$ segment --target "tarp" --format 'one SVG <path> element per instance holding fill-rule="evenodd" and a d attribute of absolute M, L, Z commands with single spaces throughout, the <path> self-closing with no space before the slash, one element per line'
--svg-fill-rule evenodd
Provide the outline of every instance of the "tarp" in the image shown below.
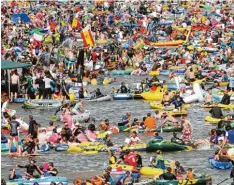
<path fill-rule="evenodd" d="M 2 60 L 1 63 L 1 68 L 2 70 L 11 69 L 23 68 L 32 66 L 32 64 L 24 63 L 15 62 L 7 60 Z"/>
<path fill-rule="evenodd" d="M 30 22 L 30 19 L 27 14 L 21 13 L 23 14 L 13 14 L 11 17 L 12 22 L 16 23 L 20 23 L 19 22 L 20 19 L 22 24 L 23 21 L 23 23 Z"/>

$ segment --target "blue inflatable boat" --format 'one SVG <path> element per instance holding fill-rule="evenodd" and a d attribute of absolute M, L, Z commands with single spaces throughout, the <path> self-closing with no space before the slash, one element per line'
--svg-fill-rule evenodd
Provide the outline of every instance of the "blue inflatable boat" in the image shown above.
<path fill-rule="evenodd" d="M 213 159 L 214 157 L 214 155 L 211 155 L 208 159 L 209 164 L 214 168 L 220 170 L 226 170 L 231 168 L 232 166 L 232 162 L 225 162 L 217 161 Z"/>
<path fill-rule="evenodd" d="M 120 94 L 114 94 L 113 97 L 114 100 L 128 100 L 132 99 L 132 95 L 127 93 L 124 93 Z"/>
<path fill-rule="evenodd" d="M 68 150 L 69 146 L 70 145 L 64 144 L 57 144 L 55 147 L 55 151 L 59 152 L 66 151 Z"/>
<path fill-rule="evenodd" d="M 38 183 L 40 185 L 50 185 L 51 182 L 55 182 L 56 184 L 60 182 L 64 184 L 64 185 L 68 184 L 68 179 L 65 177 L 54 176 L 50 176 L 48 177 L 44 177 L 36 179 L 29 179 L 31 180 L 23 179 L 19 179 L 11 180 L 7 182 L 7 185 L 23 185 L 21 184 L 33 185 L 34 183 Z"/>

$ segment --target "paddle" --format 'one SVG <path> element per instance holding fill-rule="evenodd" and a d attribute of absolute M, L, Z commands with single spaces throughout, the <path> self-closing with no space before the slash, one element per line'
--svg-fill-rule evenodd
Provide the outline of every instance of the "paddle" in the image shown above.
<path fill-rule="evenodd" d="M 191 146 L 186 146 L 186 149 L 189 150 L 193 150 L 193 147 Z"/>
<path fill-rule="evenodd" d="M 232 178 L 231 176 L 231 178 L 227 178 L 217 184 L 218 185 L 219 185 L 228 180 Z"/>

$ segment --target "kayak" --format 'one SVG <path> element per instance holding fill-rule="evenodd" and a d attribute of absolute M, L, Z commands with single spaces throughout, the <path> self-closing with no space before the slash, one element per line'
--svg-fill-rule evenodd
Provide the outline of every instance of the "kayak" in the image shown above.
<path fill-rule="evenodd" d="M 42 109 L 53 108 L 57 108 L 61 107 L 62 104 L 61 101 L 57 100 L 53 100 L 47 99 L 49 100 L 28 100 L 24 102 L 24 107 L 30 109 Z"/>
<path fill-rule="evenodd" d="M 224 119 L 214 118 L 210 116 L 206 116 L 205 119 L 206 123 L 207 122 L 216 124 L 220 121 Z"/>
<path fill-rule="evenodd" d="M 174 105 L 168 106 L 163 106 L 162 104 L 155 102 L 150 102 L 150 104 L 151 108 L 156 109 L 168 111 L 174 110 L 175 105 L 174 107 Z M 182 106 L 184 107 L 182 108 L 186 109 L 190 107 L 190 105 L 188 104 L 186 104 Z"/>
<path fill-rule="evenodd" d="M 81 122 L 89 120 L 90 116 L 90 112 L 86 110 L 84 113 L 80 113 L 76 115 L 72 115 L 72 118 L 73 122 L 76 121 L 83 121 Z"/>
<path fill-rule="evenodd" d="M 156 177 L 154 176 L 159 176 L 165 172 L 163 170 L 159 168 L 156 168 L 145 166 L 141 168 L 140 171 L 141 175 L 147 176 L 151 176 Z"/>
<path fill-rule="evenodd" d="M 226 170 L 231 168 L 232 167 L 232 163 L 231 161 L 227 162 L 225 162 L 217 161 L 213 159 L 214 157 L 214 155 L 211 155 L 208 159 L 209 164 L 214 168 L 220 170 Z"/>
<path fill-rule="evenodd" d="M 13 101 L 15 103 L 24 103 L 25 102 L 25 98 L 14 98 Z"/>
<path fill-rule="evenodd" d="M 155 185 L 199 185 L 212 184 L 212 180 L 211 176 L 207 176 L 203 177 L 190 179 L 186 179 L 174 180 L 157 180 L 155 181 Z"/>
<path fill-rule="evenodd" d="M 68 179 L 65 177 L 54 176 L 51 176 L 47 177 L 41 177 L 41 178 L 26 180 L 28 179 L 18 179 L 7 181 L 7 185 L 23 185 L 21 184 L 29 185 L 33 185 L 34 183 L 38 183 L 40 185 L 50 185 L 51 182 L 55 182 L 56 184 L 59 183 L 63 183 L 64 185 L 68 184 Z"/>
<path fill-rule="evenodd" d="M 160 71 L 151 71 L 150 70 L 149 75 L 154 76 L 158 76 L 160 73 Z"/>
<path fill-rule="evenodd" d="M 114 75 L 112 76 L 117 75 L 131 75 L 131 74 L 133 70 L 131 69 L 127 69 L 125 70 L 115 70 L 111 71 L 111 75 Z"/>
<path fill-rule="evenodd" d="M 161 101 L 163 97 L 163 92 L 155 92 L 147 91 L 149 92 L 145 92 L 141 93 L 141 96 L 144 98 L 142 99 L 148 100 Z"/>
<path fill-rule="evenodd" d="M 147 145 L 147 149 L 146 147 L 147 152 L 154 152 L 158 150 L 165 151 L 177 151 L 186 150 L 187 148 L 187 146 L 185 145 L 181 145 L 174 143 L 164 140 L 160 140 L 154 139 L 150 141 L 149 141 Z"/>
<path fill-rule="evenodd" d="M 92 102 L 96 102 L 109 101 L 111 100 L 111 96 L 109 95 L 105 95 L 105 96 L 93 99 L 90 99 L 86 101 Z"/>
<path fill-rule="evenodd" d="M 234 109 L 234 104 L 224 105 L 226 104 L 218 104 L 216 105 L 203 105 L 200 107 L 204 108 L 208 108 L 219 107 L 225 109 Z"/>
<path fill-rule="evenodd" d="M 157 43 L 153 42 L 152 41 L 151 45 L 160 47 L 167 46 L 177 46 L 181 45 L 186 41 L 182 40 L 178 40 L 176 41 L 162 42 L 155 42 Z"/>
<path fill-rule="evenodd" d="M 116 100 L 128 100 L 132 99 L 132 95 L 128 93 L 123 93 L 119 94 L 113 94 L 113 99 Z"/>

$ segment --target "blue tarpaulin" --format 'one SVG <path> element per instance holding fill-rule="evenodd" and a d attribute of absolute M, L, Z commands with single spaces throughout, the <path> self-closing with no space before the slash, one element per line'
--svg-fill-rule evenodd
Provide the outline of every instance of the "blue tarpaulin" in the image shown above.
<path fill-rule="evenodd" d="M 30 22 L 30 19 L 27 14 L 21 13 L 23 14 L 13 14 L 11 18 L 12 22 L 17 23 L 19 23 L 19 20 L 24 23 L 29 22 Z"/>

